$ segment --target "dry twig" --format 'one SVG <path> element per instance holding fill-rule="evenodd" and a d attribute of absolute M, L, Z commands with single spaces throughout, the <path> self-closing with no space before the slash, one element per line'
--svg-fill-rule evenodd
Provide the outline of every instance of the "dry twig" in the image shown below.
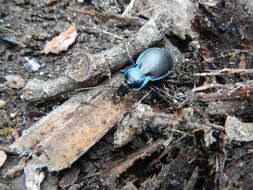
<path fill-rule="evenodd" d="M 221 75 L 234 74 L 251 74 L 253 73 L 253 69 L 229 69 L 225 68 L 221 70 L 206 70 L 209 72 L 203 73 L 198 73 L 194 75 L 197 76 L 203 76 L 201 77 L 210 76 L 217 76 Z"/>
<path fill-rule="evenodd" d="M 219 84 L 213 84 L 196 88 L 192 90 L 193 94 L 188 94 L 194 98 L 201 99 L 207 101 L 222 101 L 241 100 L 252 100 L 253 98 L 253 83 L 252 81 L 248 81 L 244 83 L 228 84 L 223 85 Z M 201 92 L 199 93 L 195 93 L 200 91 L 204 91 L 209 90 L 213 92 L 207 93 Z"/>
<path fill-rule="evenodd" d="M 79 13 L 91 16 L 95 16 L 100 18 L 101 20 L 105 21 L 109 20 L 113 20 L 121 22 L 126 24 L 133 23 L 139 23 L 144 24 L 143 20 L 139 19 L 140 18 L 128 16 L 115 14 L 116 13 L 104 12 L 102 13 L 97 11 L 91 10 L 86 10 L 72 9 L 68 9 L 68 11 L 76 13 Z"/>

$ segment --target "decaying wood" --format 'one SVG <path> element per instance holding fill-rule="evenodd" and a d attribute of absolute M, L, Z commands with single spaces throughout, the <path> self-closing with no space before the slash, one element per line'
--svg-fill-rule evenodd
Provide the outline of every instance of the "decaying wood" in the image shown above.
<path fill-rule="evenodd" d="M 221 84 L 212 84 L 200 87 L 193 89 L 193 92 L 195 92 L 195 93 L 189 93 L 189 98 L 194 98 L 201 99 L 207 101 L 222 101 L 241 100 L 252 100 L 253 96 L 253 83 L 252 81 L 248 81 L 244 83 L 228 84 L 223 85 Z M 208 91 L 206 90 L 212 91 L 209 93 L 200 92 L 200 91 Z M 196 93 L 197 92 L 199 92 L 200 93 Z"/>
<path fill-rule="evenodd" d="M 125 157 L 112 163 L 110 167 L 104 171 L 103 171 L 101 175 L 104 180 L 106 184 L 112 184 L 115 180 L 121 174 L 134 164 L 134 162 L 135 162 L 140 159 L 144 159 L 145 157 L 150 155 L 156 151 L 162 145 L 162 141 L 155 141 L 155 142 Z"/>
<path fill-rule="evenodd" d="M 16 151 L 22 155 L 27 154 L 32 155 L 37 161 L 37 165 L 40 167 L 47 167 L 49 171 L 58 171 L 68 167 L 78 158 L 83 154 L 101 138 L 121 119 L 125 111 L 127 111 L 123 103 L 114 104 L 111 99 L 114 91 L 112 88 L 97 88 L 87 93 L 83 92 L 72 98 L 67 101 L 36 123 L 26 131 L 25 131 L 23 136 L 16 141 L 11 145 L 11 149 Z M 121 78 L 119 75 L 113 78 L 112 83 L 114 85 L 119 85 Z"/>
<path fill-rule="evenodd" d="M 152 109 L 149 105 L 139 104 L 133 109 L 132 109 L 130 113 L 128 113 L 120 123 L 117 128 L 114 134 L 114 146 L 117 147 L 121 147 L 125 145 L 135 138 L 136 134 L 145 127 L 146 127 L 148 122 L 149 122 L 149 115 L 151 114 L 152 110 Z"/>
<path fill-rule="evenodd" d="M 59 77 L 59 78 L 47 81 L 41 81 L 37 79 L 29 81 L 23 90 L 23 94 L 22 98 L 30 102 L 42 101 L 51 97 L 56 96 L 80 86 L 84 87 L 97 85 L 102 79 L 106 78 L 110 73 L 108 72 L 115 72 L 127 64 L 129 60 L 129 54 L 131 57 L 135 57 L 140 53 L 160 40 L 166 32 L 173 31 L 171 32 L 181 36 L 187 35 L 188 27 L 184 28 L 187 25 L 182 23 L 186 23 L 190 26 L 190 20 L 187 14 L 182 16 L 182 21 L 181 25 L 176 25 L 178 17 L 176 17 L 174 13 L 172 14 L 169 8 L 179 9 L 182 11 L 190 9 L 193 13 L 193 9 L 188 7 L 193 7 L 189 0 L 186 4 L 176 0 L 165 4 L 166 7 L 162 6 L 158 9 L 155 15 L 142 27 L 140 29 L 137 34 L 130 36 L 127 41 L 112 48 L 94 55 L 83 53 L 83 55 L 78 56 L 79 60 L 70 64 L 75 64 L 72 68 L 68 69 L 64 76 Z M 176 6 L 169 6 L 172 4 Z"/>

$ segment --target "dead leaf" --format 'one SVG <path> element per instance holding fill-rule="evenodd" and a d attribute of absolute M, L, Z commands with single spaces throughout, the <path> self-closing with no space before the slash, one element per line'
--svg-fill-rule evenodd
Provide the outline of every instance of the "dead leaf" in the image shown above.
<path fill-rule="evenodd" d="M 69 47 L 76 39 L 77 35 L 77 31 L 75 26 L 74 25 L 69 28 L 69 29 L 64 32 L 63 32 L 58 36 L 54 38 L 49 42 L 48 41 L 45 47 L 45 48 L 40 52 L 45 54 L 52 53 L 58 54 L 62 51 L 66 51 Z"/>

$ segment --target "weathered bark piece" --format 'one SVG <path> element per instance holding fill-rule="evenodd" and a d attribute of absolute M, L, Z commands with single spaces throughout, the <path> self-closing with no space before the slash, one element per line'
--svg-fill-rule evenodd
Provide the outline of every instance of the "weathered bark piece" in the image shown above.
<path fill-rule="evenodd" d="M 121 147 L 125 145 L 129 142 L 134 139 L 138 131 L 138 130 L 142 130 L 143 127 L 146 127 L 149 120 L 149 115 L 152 111 L 152 109 L 149 105 L 139 104 L 131 111 L 132 112 L 127 114 L 118 126 L 114 134 L 114 146 L 117 147 Z"/>
<path fill-rule="evenodd" d="M 93 85 L 93 86 L 97 85 L 100 81 L 108 76 L 112 71 L 112 73 L 118 70 L 127 64 L 129 60 L 129 54 L 131 57 L 135 57 L 140 53 L 160 40 L 166 32 L 171 31 L 178 30 L 178 35 L 184 35 L 187 33 L 185 28 L 186 24 L 180 25 L 180 27 L 176 25 L 180 19 L 181 23 L 188 23 L 187 26 L 190 26 L 190 20 L 188 16 L 184 14 L 180 17 L 177 12 L 178 18 L 175 14 L 176 10 L 180 10 L 180 12 L 193 12 L 193 5 L 189 0 L 185 1 L 173 0 L 175 1 L 164 2 L 162 6 L 158 7 L 155 15 L 142 27 L 140 29 L 137 34 L 134 34 L 128 38 L 127 43 L 124 43 L 117 45 L 111 49 L 105 51 L 94 55 L 84 53 L 76 63 L 71 63 L 75 66 L 67 70 L 66 75 L 59 78 L 47 81 L 39 81 L 36 79 L 29 81 L 23 90 L 23 99 L 31 102 L 42 101 L 49 98 L 63 93 L 79 86 L 85 87 Z M 170 7 L 174 8 L 172 13 Z M 67 85 L 60 85 L 65 83 Z"/>
<path fill-rule="evenodd" d="M 15 150 L 22 155 L 29 154 L 36 160 L 39 167 L 47 167 L 49 171 L 58 171 L 68 167 L 83 154 L 101 138 L 121 119 L 126 109 L 123 103 L 114 104 L 111 99 L 114 92 L 112 88 L 104 88 L 97 88 L 86 93 L 85 92 L 81 93 L 67 101 L 36 123 L 26 131 L 25 130 L 24 135 L 11 145 L 11 149 Z M 114 85 L 119 85 L 121 78 L 119 75 L 113 78 L 112 83 Z"/>
<path fill-rule="evenodd" d="M 74 88 L 77 87 L 77 83 L 72 79 L 70 77 L 63 75 L 65 76 L 59 76 L 61 77 L 55 79 L 51 79 L 46 81 L 38 79 L 33 79 L 27 82 L 27 83 L 24 89 L 23 94 L 21 97 L 22 99 L 34 102 L 41 101 L 42 101 L 51 97 L 61 94 Z"/>
<path fill-rule="evenodd" d="M 232 140 L 234 140 L 246 142 L 253 141 L 253 123 L 244 123 L 237 119 L 236 117 L 228 116 L 226 119 L 225 126 L 225 130 L 228 137 Z"/>

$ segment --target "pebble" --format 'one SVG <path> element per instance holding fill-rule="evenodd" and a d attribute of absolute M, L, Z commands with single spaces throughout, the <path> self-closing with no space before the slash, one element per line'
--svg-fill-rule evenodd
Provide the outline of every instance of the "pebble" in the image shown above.
<path fill-rule="evenodd" d="M 26 83 L 25 79 L 24 79 L 19 75 L 7 75 L 5 78 L 7 82 L 6 82 L 8 87 L 11 88 L 15 89 L 19 89 L 24 87 Z"/>
<path fill-rule="evenodd" d="M 2 108 L 6 105 L 6 101 L 0 99 L 0 108 Z"/>
<path fill-rule="evenodd" d="M 10 117 L 13 118 L 15 118 L 17 116 L 17 112 L 13 112 L 15 113 L 10 113 Z"/>
<path fill-rule="evenodd" d="M 34 71 L 34 72 L 39 70 L 41 67 L 41 66 L 37 61 L 35 58 L 29 59 L 31 58 L 26 57 L 24 63 L 23 63 L 25 67 L 29 70 Z"/>
<path fill-rule="evenodd" d="M 7 155 L 4 151 L 0 150 L 0 168 L 3 166 L 7 159 Z"/>

